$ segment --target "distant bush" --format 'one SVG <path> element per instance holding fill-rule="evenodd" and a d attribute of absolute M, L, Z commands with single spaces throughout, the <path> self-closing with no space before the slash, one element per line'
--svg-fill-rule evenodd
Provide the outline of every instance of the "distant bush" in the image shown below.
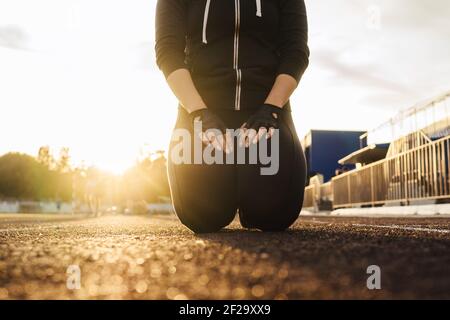
<path fill-rule="evenodd" d="M 57 169 L 51 169 L 45 164 L 40 162 L 35 158 L 25 154 L 15 153 L 9 153 L 0 157 L 0 198 L 4 198 L 23 199 L 40 201 L 45 200 L 56 200 L 67 201 L 71 199 L 72 192 L 71 187 L 71 173 L 62 171 Z"/>
<path fill-rule="evenodd" d="M 80 167 L 74 168 L 70 166 L 70 156 L 67 148 L 62 148 L 58 159 L 54 158 L 50 151 L 49 147 L 40 147 L 37 157 L 19 153 L 9 153 L 0 157 L 0 199 L 30 200 L 39 201 L 74 201 L 80 204 L 88 204 L 97 208 L 102 204 L 108 204 L 125 207 L 129 203 L 139 203 L 138 207 L 133 210 L 141 213 L 146 210 L 146 203 L 160 202 L 160 198 L 170 198 L 170 193 L 167 175 L 166 159 L 163 152 L 156 152 L 151 157 L 147 157 L 138 162 L 122 176 L 115 176 L 94 167 Z"/>

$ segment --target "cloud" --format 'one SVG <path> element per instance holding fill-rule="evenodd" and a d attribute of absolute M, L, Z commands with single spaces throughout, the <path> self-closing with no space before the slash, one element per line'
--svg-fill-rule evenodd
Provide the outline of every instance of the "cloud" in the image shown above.
<path fill-rule="evenodd" d="M 19 27 L 14 25 L 7 25 L 5 26 L 0 26 L 0 46 L 8 48 L 15 49 L 28 50 L 27 46 L 28 38 L 27 34 Z"/>
<path fill-rule="evenodd" d="M 353 104 L 353 108 L 375 107 L 384 110 L 404 108 L 416 102 L 433 96 L 449 89 L 450 79 L 450 65 L 447 60 L 450 55 L 450 18 L 450 3 L 446 0 L 435 0 L 431 1 L 415 0 L 324 0 L 320 1 L 308 1 L 310 28 L 311 64 L 309 72 L 315 72 L 313 79 L 322 91 L 334 95 L 333 102 L 343 98 L 342 104 Z M 373 12 L 379 14 L 379 25 L 375 28 L 370 28 L 369 22 Z M 340 92 L 353 92 L 352 97 L 345 95 L 338 96 Z"/>
<path fill-rule="evenodd" d="M 377 89 L 385 91 L 406 93 L 411 92 L 409 88 L 387 78 L 381 77 L 376 74 L 377 66 L 375 65 L 359 65 L 347 63 L 341 60 L 339 54 L 336 52 L 329 52 L 321 50 L 322 51 L 315 52 L 315 58 L 321 67 L 325 69 L 333 75 L 328 80 L 330 84 L 348 85 L 364 87 L 366 89 Z"/>
<path fill-rule="evenodd" d="M 450 13 L 450 6 L 448 0 L 435 0 L 431 1 L 415 0 L 398 0 L 394 1 L 383 1 L 380 7 L 383 15 L 383 21 L 387 24 L 401 28 L 410 32 L 414 30 L 421 30 L 428 29 L 433 32 L 444 35 L 450 33 L 450 21 L 448 17 Z"/>

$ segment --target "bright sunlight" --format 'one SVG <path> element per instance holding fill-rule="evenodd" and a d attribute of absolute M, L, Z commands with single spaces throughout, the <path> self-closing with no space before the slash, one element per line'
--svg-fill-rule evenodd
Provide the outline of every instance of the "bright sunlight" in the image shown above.
<path fill-rule="evenodd" d="M 156 1 L 140 0 L 129 1 L 121 0 L 40 0 L 15 0 L 0 2 L 0 155 L 11 151 L 28 153 L 35 156 L 41 146 L 48 145 L 56 152 L 62 147 L 69 147 L 73 164 L 94 165 L 119 174 L 130 167 L 142 153 L 166 149 L 175 120 L 177 103 L 155 63 L 154 50 L 154 14 Z M 301 138 L 311 129 L 344 129 L 359 130 L 374 127 L 403 108 L 443 90 L 445 85 L 433 71 L 422 66 L 422 52 L 439 65 L 439 61 L 446 61 L 448 55 L 445 50 L 423 51 L 413 50 L 417 54 L 399 59 L 406 64 L 398 65 L 397 51 L 390 48 L 406 36 L 401 29 L 395 28 L 396 21 L 384 20 L 382 29 L 368 28 L 366 5 L 348 8 L 330 1 L 309 1 L 310 46 L 313 53 L 310 67 L 302 80 L 302 84 L 291 99 L 297 130 Z M 327 12 L 347 14 L 346 23 L 336 26 L 331 23 L 332 19 L 323 19 Z M 441 40 L 437 34 L 424 38 L 431 48 Z M 336 48 L 336 52 L 328 52 L 324 48 Z M 345 50 L 350 44 L 354 47 L 351 51 Z M 364 65 L 365 73 L 357 73 Z M 392 67 L 395 60 L 395 74 Z"/>

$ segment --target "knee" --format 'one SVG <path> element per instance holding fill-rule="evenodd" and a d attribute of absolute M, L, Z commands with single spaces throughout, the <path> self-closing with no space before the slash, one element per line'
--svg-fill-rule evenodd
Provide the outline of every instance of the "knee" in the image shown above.
<path fill-rule="evenodd" d="M 198 211 L 193 214 L 187 214 L 187 212 L 181 213 L 177 212 L 177 215 L 182 223 L 184 225 L 192 231 L 197 234 L 218 232 L 219 231 L 230 224 L 234 218 L 235 214 L 235 211 L 221 211 L 223 212 L 212 211 L 198 212 Z"/>
<path fill-rule="evenodd" d="M 290 220 L 285 219 L 278 221 L 267 223 L 262 223 L 258 229 L 265 232 L 281 232 L 286 230 L 295 222 L 296 218 L 292 219 L 288 219 Z"/>
<path fill-rule="evenodd" d="M 183 219 L 180 218 L 180 221 L 188 228 L 193 232 L 197 234 L 209 233 L 213 233 L 218 232 L 229 224 L 229 222 L 215 220 L 207 221 L 195 221 Z"/>
<path fill-rule="evenodd" d="M 218 225 L 211 225 L 207 226 L 201 225 L 191 225 L 183 224 L 187 227 L 193 232 L 196 234 L 201 234 L 214 233 L 218 232 L 226 226 Z"/>
<path fill-rule="evenodd" d="M 279 232 L 284 231 L 290 227 L 297 219 L 299 215 L 299 212 L 283 212 L 279 210 L 277 210 L 270 212 L 255 212 L 249 211 L 247 212 L 243 211 L 240 215 L 241 225 L 245 228 L 258 229 L 265 232 Z"/>
<path fill-rule="evenodd" d="M 293 218 L 287 219 L 286 218 L 266 220 L 260 221 L 255 221 L 254 225 L 255 225 L 254 229 L 255 228 L 265 232 L 281 232 L 286 230 L 296 221 L 297 217 Z"/>

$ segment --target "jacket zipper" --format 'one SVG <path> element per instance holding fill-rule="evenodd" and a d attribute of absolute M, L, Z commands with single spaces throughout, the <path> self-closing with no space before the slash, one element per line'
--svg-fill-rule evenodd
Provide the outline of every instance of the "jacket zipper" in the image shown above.
<path fill-rule="evenodd" d="M 240 19 L 240 0 L 235 0 L 235 21 L 234 44 L 234 60 L 233 67 L 236 73 L 235 106 L 235 110 L 240 110 L 241 83 L 242 76 L 239 67 L 239 41 Z"/>
<path fill-rule="evenodd" d="M 235 70 L 236 74 L 235 103 L 235 110 L 240 110 L 241 91 L 242 77 L 242 72 L 239 66 L 239 46 L 240 24 L 240 0 L 235 0 L 235 20 L 234 43 L 233 68 Z M 205 6 L 204 16 L 203 21 L 202 38 L 202 42 L 207 45 L 207 38 L 206 34 L 209 12 L 210 4 L 211 0 L 207 0 Z M 259 17 L 262 17 L 261 0 L 256 0 L 256 15 Z"/>

